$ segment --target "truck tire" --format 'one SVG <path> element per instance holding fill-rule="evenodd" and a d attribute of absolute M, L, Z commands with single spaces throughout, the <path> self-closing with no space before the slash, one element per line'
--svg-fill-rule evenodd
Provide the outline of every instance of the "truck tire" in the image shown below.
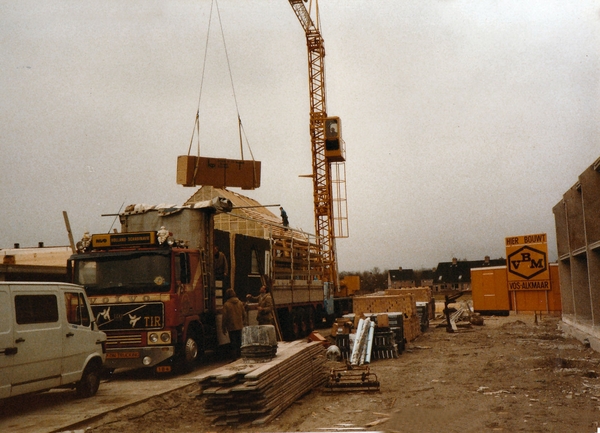
<path fill-rule="evenodd" d="M 310 335 L 315 329 L 315 312 L 313 307 L 307 307 L 305 310 L 304 320 L 306 324 L 305 326 L 306 328 L 306 335 Z"/>
<path fill-rule="evenodd" d="M 298 312 L 298 308 L 291 311 L 291 334 L 293 340 L 296 340 L 302 338 L 302 314 Z"/>
<path fill-rule="evenodd" d="M 292 341 L 295 339 L 293 335 L 294 334 L 292 316 L 291 312 L 286 308 L 282 308 L 277 311 L 277 315 L 281 329 L 282 333 L 282 337 L 284 341 Z"/>
<path fill-rule="evenodd" d="M 95 362 L 91 361 L 85 368 L 80 381 L 76 385 L 76 393 L 79 398 L 88 398 L 93 396 L 97 393 L 100 383 L 101 369 L 99 365 Z"/>
<path fill-rule="evenodd" d="M 175 368 L 176 372 L 185 373 L 192 371 L 195 367 L 201 357 L 202 352 L 198 342 L 198 337 L 194 333 L 189 333 L 186 338 L 185 342 L 180 347 L 179 353 L 176 358 Z"/>
<path fill-rule="evenodd" d="M 186 364 L 193 367 L 199 358 L 199 354 L 200 352 L 198 344 L 194 336 L 192 335 L 187 337 L 184 347 L 183 353 L 185 365 Z"/>
<path fill-rule="evenodd" d="M 308 329 L 308 325 L 306 319 L 307 319 L 306 312 L 305 308 L 298 308 L 296 311 L 297 318 L 299 329 L 299 333 L 298 338 L 303 338 L 309 334 Z"/>

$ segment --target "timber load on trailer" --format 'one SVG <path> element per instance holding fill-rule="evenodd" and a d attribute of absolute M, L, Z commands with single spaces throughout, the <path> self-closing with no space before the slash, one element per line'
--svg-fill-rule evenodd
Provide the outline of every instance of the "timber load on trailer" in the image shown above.
<path fill-rule="evenodd" d="M 307 336 L 319 324 L 323 322 L 331 323 L 334 314 L 332 285 L 325 282 L 323 261 L 315 236 L 282 224 L 281 219 L 255 200 L 229 190 L 210 187 L 201 187 L 185 204 L 190 205 L 199 201 L 209 200 L 217 196 L 226 198 L 233 203 L 231 212 L 214 215 L 215 244 L 225 255 L 228 261 L 230 272 L 226 284 L 234 289 L 240 299 L 245 299 L 247 293 L 256 297 L 262 284 L 270 287 L 283 339 L 288 341 Z"/>
<path fill-rule="evenodd" d="M 219 230 L 215 230 L 215 241 L 221 251 L 225 251 L 231 265 L 231 274 L 227 284 L 231 285 L 240 299 L 245 299 L 246 295 L 257 296 L 262 285 L 266 285 L 270 289 L 276 315 L 283 340 L 289 341 L 309 335 L 315 328 L 318 323 L 329 320 L 326 308 L 326 287 L 321 278 L 320 260 L 316 246 L 308 236 L 279 236 L 273 233 L 267 239 Z M 251 309 L 250 317 L 253 317 Z"/>

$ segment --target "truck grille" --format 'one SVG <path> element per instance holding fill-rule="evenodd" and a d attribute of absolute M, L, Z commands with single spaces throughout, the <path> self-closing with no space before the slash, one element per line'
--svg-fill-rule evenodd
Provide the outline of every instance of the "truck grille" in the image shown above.
<path fill-rule="evenodd" d="M 107 335 L 107 348 L 113 349 L 116 348 L 136 346 L 141 346 L 142 342 L 142 336 L 139 334 L 133 334 L 129 335 Z"/>
<path fill-rule="evenodd" d="M 161 302 L 147 302 L 145 303 L 100 304 L 92 305 L 92 310 L 96 319 L 99 329 L 105 332 L 116 331 L 123 331 L 128 332 L 132 331 L 161 329 L 164 322 L 164 304 Z"/>

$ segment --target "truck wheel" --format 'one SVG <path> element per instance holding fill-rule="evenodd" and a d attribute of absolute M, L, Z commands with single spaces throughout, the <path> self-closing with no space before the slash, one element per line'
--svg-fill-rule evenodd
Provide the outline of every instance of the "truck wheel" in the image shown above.
<path fill-rule="evenodd" d="M 184 351 L 184 361 L 186 365 L 192 366 L 196 363 L 199 357 L 199 348 L 197 343 L 195 339 L 190 335 L 185 342 Z"/>
<path fill-rule="evenodd" d="M 302 326 L 302 316 L 295 310 L 293 310 L 290 316 L 291 332 L 291 336 L 293 340 L 297 340 L 297 339 L 301 338 Z"/>
<path fill-rule="evenodd" d="M 182 373 L 186 373 L 192 371 L 196 365 L 200 357 L 200 350 L 197 341 L 193 335 L 188 335 L 188 336 L 184 344 L 181 346 L 180 351 L 177 357 L 175 366 L 176 372 Z"/>
<path fill-rule="evenodd" d="M 101 371 L 95 362 L 90 362 L 86 367 L 79 382 L 76 385 L 76 393 L 78 397 L 83 398 L 87 398 L 93 396 L 97 393 L 100 383 L 100 379 Z"/>
<path fill-rule="evenodd" d="M 282 332 L 282 337 L 284 341 L 291 341 L 295 340 L 294 335 L 294 330 L 292 313 L 285 308 L 283 308 L 279 310 L 278 309 L 277 314 Z"/>
<path fill-rule="evenodd" d="M 315 330 L 315 316 L 314 309 L 310 307 L 306 309 L 304 318 L 306 325 L 306 335 L 308 335 Z"/>
<path fill-rule="evenodd" d="M 309 325 L 307 321 L 307 317 L 304 315 L 303 315 L 300 320 L 300 324 L 301 332 L 300 337 L 303 338 L 309 335 L 310 333 L 309 329 Z"/>

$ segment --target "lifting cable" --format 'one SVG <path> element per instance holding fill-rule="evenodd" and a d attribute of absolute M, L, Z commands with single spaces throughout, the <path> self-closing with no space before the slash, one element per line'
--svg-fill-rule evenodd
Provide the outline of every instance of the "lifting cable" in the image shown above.
<path fill-rule="evenodd" d="M 200 87 L 195 122 L 188 150 L 188 157 L 190 154 L 192 145 L 195 133 L 196 133 L 197 140 L 198 156 L 200 155 L 199 122 L 199 112 L 201 101 L 202 92 L 204 80 L 206 65 L 207 54 L 209 38 L 210 31 L 212 19 L 212 10 L 213 2 L 211 2 L 211 7 L 209 15 L 209 20 L 207 28 L 207 33 L 204 54 L 201 77 Z"/>
<path fill-rule="evenodd" d="M 254 162 L 254 157 L 242 123 L 234 85 L 232 72 L 223 29 L 220 12 L 218 4 L 218 0 L 212 0 L 211 5 L 208 25 L 202 70 L 200 88 L 195 122 L 188 150 L 188 156 L 190 155 L 191 149 L 193 143 L 194 135 L 196 135 L 197 141 L 197 152 L 200 157 L 200 126 L 199 113 L 206 67 L 206 63 L 210 33 L 213 11 L 213 5 L 215 5 L 221 33 L 230 80 L 238 121 L 238 131 L 240 146 L 241 159 L 243 160 L 243 141 L 246 141 L 252 159 Z M 196 174 L 194 173 L 194 179 Z M 198 167 L 196 166 L 196 171 Z"/>

